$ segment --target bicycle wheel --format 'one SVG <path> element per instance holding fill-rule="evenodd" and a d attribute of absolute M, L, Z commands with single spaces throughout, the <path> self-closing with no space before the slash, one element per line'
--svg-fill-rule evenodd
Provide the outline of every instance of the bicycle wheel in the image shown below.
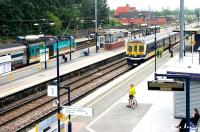
<path fill-rule="evenodd" d="M 131 103 L 132 104 L 131 108 L 134 110 L 136 108 L 137 104 L 137 100 L 135 99 L 133 99 Z"/>
<path fill-rule="evenodd" d="M 136 106 L 136 103 L 133 99 L 131 102 L 131 108 L 134 110 Z"/>

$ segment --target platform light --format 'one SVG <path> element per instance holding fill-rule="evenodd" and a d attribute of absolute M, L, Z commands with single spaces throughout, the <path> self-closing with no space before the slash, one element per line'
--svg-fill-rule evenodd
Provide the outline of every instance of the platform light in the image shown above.
<path fill-rule="evenodd" d="M 25 40 L 36 40 L 40 38 L 38 35 L 27 35 L 26 37 L 25 35 Z"/>

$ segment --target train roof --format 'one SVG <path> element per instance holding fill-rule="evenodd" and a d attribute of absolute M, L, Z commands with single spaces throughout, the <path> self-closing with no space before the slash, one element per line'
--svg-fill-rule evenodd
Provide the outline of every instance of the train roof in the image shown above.
<path fill-rule="evenodd" d="M 18 48 L 25 48 L 26 46 L 25 45 L 21 43 L 17 43 L 16 41 L 16 43 L 14 42 L 12 43 L 0 44 L 0 50 L 4 49 L 13 48 L 13 47 Z"/>
<path fill-rule="evenodd" d="M 155 35 L 154 34 L 150 35 L 149 35 L 145 37 L 134 39 L 129 42 L 134 42 L 139 43 L 137 42 L 146 43 L 147 44 L 155 41 Z M 176 34 L 178 33 L 170 32 L 166 31 L 166 32 L 157 33 L 156 35 L 157 41 L 161 39 L 169 36 L 170 35 Z"/>
<path fill-rule="evenodd" d="M 22 50 L 26 48 L 26 46 L 24 44 L 20 43 L 9 43 L 7 44 L 1 44 L 0 47 L 0 52 L 9 52 L 15 50 Z"/>
<path fill-rule="evenodd" d="M 42 38 L 38 38 L 40 39 L 30 40 L 20 40 L 19 42 L 24 44 L 25 45 L 37 45 L 44 42 L 44 39 Z M 47 38 L 49 39 L 45 39 L 46 46 L 47 45 L 57 42 L 56 41 L 56 40 L 52 38 Z M 61 37 L 60 40 L 61 41 L 67 40 L 70 38 L 65 38 Z M 74 39 L 73 37 L 72 39 Z"/>

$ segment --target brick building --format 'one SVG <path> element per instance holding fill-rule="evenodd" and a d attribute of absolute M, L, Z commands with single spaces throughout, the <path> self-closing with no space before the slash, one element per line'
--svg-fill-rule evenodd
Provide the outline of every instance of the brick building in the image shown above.
<path fill-rule="evenodd" d="M 124 25 L 130 25 L 132 23 L 139 25 L 145 23 L 149 24 L 147 25 L 152 25 L 156 24 L 161 25 L 165 25 L 166 23 L 166 18 L 162 17 L 155 17 L 155 12 L 151 11 L 139 11 L 135 8 L 137 7 L 132 7 L 127 4 L 127 5 L 123 7 L 124 6 L 119 7 L 115 10 L 114 17 Z"/>

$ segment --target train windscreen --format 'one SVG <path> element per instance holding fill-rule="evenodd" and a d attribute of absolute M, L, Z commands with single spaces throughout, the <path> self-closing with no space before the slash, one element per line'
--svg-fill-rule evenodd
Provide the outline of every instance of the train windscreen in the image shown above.
<path fill-rule="evenodd" d="M 137 52 L 137 45 L 134 45 L 134 52 Z"/>
<path fill-rule="evenodd" d="M 142 45 L 140 45 L 139 50 L 139 52 L 144 52 L 144 46 Z"/>
<path fill-rule="evenodd" d="M 132 52 L 132 46 L 128 46 L 128 52 Z"/>

